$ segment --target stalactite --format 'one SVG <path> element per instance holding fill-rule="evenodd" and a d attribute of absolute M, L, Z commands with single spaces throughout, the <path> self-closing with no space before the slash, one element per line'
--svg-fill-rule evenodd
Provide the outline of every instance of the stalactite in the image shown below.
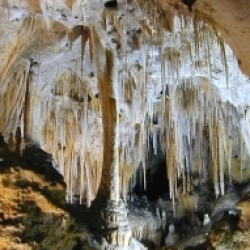
<path fill-rule="evenodd" d="M 31 58 L 37 58 L 37 72 L 27 75 L 28 69 L 21 65 L 15 76 L 11 73 L 16 66 L 14 62 L 22 53 L 24 46 L 32 38 L 41 20 L 37 18 L 26 18 L 20 31 L 16 30 L 10 35 L 0 36 L 8 44 L 8 39 L 19 40 L 20 44 L 10 44 L 9 49 L 5 51 L 9 60 L 4 63 L 0 70 L 1 104 L 8 103 L 9 108 L 1 111 L 0 131 L 8 138 L 16 134 L 17 127 L 14 123 L 20 125 L 21 133 L 29 142 L 33 141 L 41 143 L 42 148 L 53 154 L 67 184 L 67 199 L 71 204 L 78 195 L 80 203 L 85 203 L 89 206 L 96 195 L 102 178 L 106 171 L 103 157 L 102 138 L 102 123 L 105 118 L 101 115 L 100 104 L 103 97 L 95 81 L 109 81 L 111 72 L 106 72 L 104 67 L 109 66 L 109 58 L 102 57 L 104 51 L 112 54 L 118 60 L 114 66 L 116 73 L 117 93 L 106 93 L 109 98 L 115 98 L 118 104 L 117 117 L 117 131 L 121 184 L 113 183 L 118 191 L 111 196 L 117 201 L 120 194 L 125 199 L 129 181 L 131 190 L 136 183 L 135 172 L 142 165 L 141 177 L 144 187 L 146 186 L 146 169 L 151 149 L 156 156 L 160 148 L 166 155 L 166 165 L 170 194 L 174 208 L 178 200 L 177 181 L 182 181 L 182 192 L 187 196 L 192 190 L 192 175 L 198 172 L 200 183 L 212 179 L 216 196 L 224 194 L 227 170 L 229 182 L 234 180 L 235 168 L 233 152 L 240 148 L 241 176 L 244 177 L 244 160 L 248 156 L 247 125 L 232 113 L 232 118 L 225 118 L 235 104 L 223 107 L 215 77 L 217 73 L 213 68 L 217 61 L 222 65 L 224 72 L 220 80 L 223 85 L 225 81 L 230 86 L 230 68 L 226 62 L 228 57 L 227 48 L 219 34 L 215 33 L 213 29 L 203 22 L 180 14 L 172 19 L 172 15 L 166 15 L 149 4 L 144 10 L 148 16 L 148 21 L 142 20 L 143 13 L 139 3 L 131 2 L 131 7 L 138 17 L 128 11 L 124 14 L 104 10 L 101 21 L 88 26 L 88 17 L 84 15 L 84 26 L 80 25 L 65 30 L 65 39 L 61 33 L 57 36 L 50 31 L 43 28 L 38 40 L 33 40 L 38 43 L 37 54 Z M 50 8 L 51 0 L 41 0 L 41 6 L 47 27 L 51 28 L 54 21 L 52 17 L 55 5 Z M 78 0 L 73 6 L 72 13 L 80 13 L 83 8 Z M 163 19 L 166 24 L 157 26 Z M 57 48 L 62 51 L 60 55 L 56 53 Z M 239 106 L 238 112 L 244 114 Z M 56 65 L 51 69 L 48 65 Z M 24 54 L 31 55 L 25 50 Z M 98 67 L 94 71 L 95 63 Z"/>
<path fill-rule="evenodd" d="M 228 171 L 229 183 L 232 183 L 232 153 L 233 141 L 230 135 L 228 143 L 227 155 L 227 157 Z"/>
<path fill-rule="evenodd" d="M 27 42 L 36 31 L 39 27 L 38 22 L 39 24 L 39 20 L 36 18 L 31 17 L 29 18 L 24 19 L 22 27 L 15 35 L 16 37 L 16 42 L 12 43 L 8 43 L 9 48 L 8 50 L 9 54 L 5 57 L 8 58 L 8 59 L 2 70 L 0 74 L 0 85 L 6 77 L 7 74 L 10 68 L 13 64 L 16 59 L 18 54 L 24 47 Z"/>
<path fill-rule="evenodd" d="M 219 160 L 220 184 L 220 194 L 223 195 L 224 195 L 225 184 L 224 183 L 224 157 L 225 159 L 224 150 L 224 145 L 226 142 L 225 133 L 225 129 L 223 123 L 222 125 L 222 121 L 219 122 L 218 134 L 219 136 L 218 141 L 219 147 L 218 152 L 219 156 Z"/>
<path fill-rule="evenodd" d="M 29 62 L 26 60 L 21 60 L 20 62 L 12 66 L 16 71 L 15 75 L 10 73 L 3 83 L 3 90 L 4 88 L 6 92 L 2 92 L 1 106 L 6 108 L 0 110 L 0 115 L 2 118 L 0 124 L 0 131 L 2 131 L 4 136 L 8 141 L 10 134 L 15 135 L 19 124 L 23 128 L 22 122 L 23 123 L 22 116 L 24 104 L 25 104 L 26 86 L 28 75 Z M 6 89 L 4 86 L 9 86 Z M 7 106 L 5 106 L 6 104 L 7 102 Z"/>

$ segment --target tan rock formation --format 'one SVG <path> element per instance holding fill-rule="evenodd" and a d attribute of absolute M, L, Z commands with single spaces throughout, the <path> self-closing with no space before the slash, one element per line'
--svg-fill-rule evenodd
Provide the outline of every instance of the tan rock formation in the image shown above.
<path fill-rule="evenodd" d="M 243 199 L 239 201 L 237 205 L 237 209 L 239 209 L 240 213 L 240 220 L 239 225 L 240 229 L 245 230 L 249 230 L 250 226 L 250 206 L 249 193 L 248 193 L 242 198 Z"/>
<path fill-rule="evenodd" d="M 85 245 L 88 241 L 88 234 L 84 229 L 80 229 L 71 215 L 66 211 L 65 202 L 65 185 L 62 177 L 56 171 L 45 166 L 37 170 L 31 166 L 33 163 L 28 164 L 14 153 L 6 151 L 1 162 L 0 181 L 0 186 L 1 190 L 0 197 L 0 249 L 5 249 L 26 250 L 47 248 L 58 249 L 72 249 L 78 245 Z M 51 178 L 44 173 L 49 170 Z M 95 249 L 87 245 L 85 249 Z M 19 162 L 20 165 L 16 165 L 15 162 Z"/>
<path fill-rule="evenodd" d="M 225 186 L 233 181 L 246 180 L 250 177 L 249 159 L 250 145 L 250 122 L 249 101 L 247 96 L 249 80 L 238 69 L 238 65 L 249 77 L 250 73 L 250 49 L 249 45 L 250 33 L 250 3 L 246 1 L 222 0 L 220 1 L 196 0 L 191 14 L 181 0 L 156 0 L 118 1 L 117 6 L 105 6 L 104 0 L 38 0 L 4 0 L 0 4 L 0 133 L 13 150 L 21 155 L 26 147 L 40 147 L 51 154 L 55 160 L 54 166 L 63 176 L 67 186 L 66 202 L 73 203 L 75 199 L 89 207 L 97 195 L 107 198 L 107 206 L 103 211 L 108 242 L 115 245 L 129 245 L 131 236 L 125 205 L 128 189 L 135 186 L 137 168 L 142 169 L 141 186 L 146 186 L 146 173 L 151 152 L 156 155 L 160 149 L 165 154 L 170 197 L 173 201 L 174 213 L 177 202 L 181 201 L 186 210 L 194 212 L 200 199 L 194 192 L 193 174 L 198 174 L 197 186 L 212 181 L 216 198 L 225 194 Z M 225 42 L 229 45 L 235 54 L 236 58 Z"/>
<path fill-rule="evenodd" d="M 249 244 L 249 225 L 250 227 L 249 218 L 250 220 L 249 213 L 250 206 L 249 199 L 249 194 L 247 194 L 239 201 L 236 208 L 240 211 L 239 215 L 240 219 L 238 225 L 234 225 L 231 220 L 225 217 L 224 215 L 222 219 L 215 222 L 209 234 L 208 239 L 211 245 L 212 249 L 221 249 L 219 248 L 226 249 L 249 249 L 250 245 Z"/>

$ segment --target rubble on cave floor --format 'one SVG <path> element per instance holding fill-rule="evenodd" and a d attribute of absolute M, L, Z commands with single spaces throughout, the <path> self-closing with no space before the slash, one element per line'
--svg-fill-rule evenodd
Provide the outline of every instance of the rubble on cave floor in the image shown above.
<path fill-rule="evenodd" d="M 207 225 L 203 225 L 198 232 L 190 231 L 190 233 L 183 237 L 179 237 L 179 239 L 176 243 L 171 246 L 163 246 L 156 249 L 165 250 L 205 250 L 236 249 L 244 250 L 250 249 L 250 244 L 249 240 L 250 232 L 250 193 L 248 192 L 239 198 L 237 203 L 235 205 L 235 200 L 230 201 L 229 198 L 230 194 L 226 202 L 225 200 L 225 195 L 218 199 L 211 214 L 213 217 L 211 215 L 211 221 Z M 180 234 L 180 227 L 175 234 Z M 241 185 L 238 191 L 241 191 L 243 185 Z M 229 204 L 225 208 L 225 202 Z M 235 194 L 230 195 L 235 197 Z"/>

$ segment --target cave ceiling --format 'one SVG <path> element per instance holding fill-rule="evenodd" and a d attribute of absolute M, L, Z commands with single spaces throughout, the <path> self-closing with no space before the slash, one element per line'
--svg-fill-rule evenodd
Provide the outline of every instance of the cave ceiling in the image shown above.
<path fill-rule="evenodd" d="M 21 152 L 26 146 L 37 145 L 53 155 L 56 161 L 55 166 L 64 177 L 68 190 L 68 199 L 72 201 L 73 194 L 79 195 L 81 201 L 89 205 L 96 195 L 102 178 L 102 163 L 109 160 L 106 151 L 112 143 L 105 135 L 112 126 L 112 117 L 119 126 L 115 139 L 119 145 L 120 181 L 121 191 L 125 197 L 132 174 L 140 164 L 146 169 L 150 146 L 157 153 L 159 148 L 166 153 L 169 179 L 190 173 L 193 169 L 201 173 L 204 179 L 212 178 L 214 182 L 216 194 L 224 193 L 224 170 L 229 180 L 242 178 L 243 172 L 250 176 L 243 166 L 248 165 L 250 112 L 248 108 L 249 103 L 250 47 L 250 1 L 217 0 L 196 0 L 191 13 L 181 1 L 173 0 L 165 1 L 157 0 L 118 1 L 117 8 L 105 8 L 103 0 L 38 0 L 3 0 L 0 7 L 0 132 L 12 148 Z M 209 147 L 212 153 L 207 157 L 204 152 L 204 147 Z M 170 184 L 170 193 L 174 194 L 175 185 L 173 180 Z M 230 160 L 235 154 L 241 154 L 241 159 Z M 211 137 L 204 140 L 204 131 L 208 131 Z M 214 171 L 214 177 L 207 169 L 210 164 Z M 239 161 L 244 162 L 240 170 L 236 167 Z M 218 160 L 219 164 L 212 162 L 210 158 Z M 105 100 L 116 102 L 109 105 Z M 231 175 L 231 169 L 235 167 L 235 172 Z M 117 115 L 110 108 L 115 107 Z M 210 138 L 219 138 L 214 141 Z"/>

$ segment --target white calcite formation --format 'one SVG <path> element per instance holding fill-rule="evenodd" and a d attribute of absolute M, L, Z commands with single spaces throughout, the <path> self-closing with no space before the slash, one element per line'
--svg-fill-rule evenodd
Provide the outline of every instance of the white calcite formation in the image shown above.
<path fill-rule="evenodd" d="M 126 247 L 130 246 L 131 240 L 131 230 L 129 224 L 128 226 L 127 211 L 122 200 L 117 201 L 117 202 L 113 200 L 109 200 L 107 205 L 104 209 L 103 213 L 102 214 L 104 222 L 104 226 L 107 231 L 107 241 L 112 245 L 122 246 Z"/>
<path fill-rule="evenodd" d="M 204 226 L 210 223 L 211 221 L 211 220 L 208 214 L 204 214 L 203 225 Z"/>
<path fill-rule="evenodd" d="M 169 227 L 169 232 L 167 236 L 165 238 L 165 244 L 166 246 L 170 246 L 174 245 L 177 241 L 178 240 L 178 236 L 175 231 L 175 228 L 173 224 L 172 223 Z"/>
<path fill-rule="evenodd" d="M 143 0 L 133 1 L 120 1 L 115 9 L 105 8 L 102 0 L 85 0 L 81 1 L 47 0 L 34 1 L 18 0 L 4 0 L 0 5 L 0 133 L 13 149 L 21 154 L 26 146 L 38 145 L 54 156 L 58 170 L 64 177 L 67 187 L 67 202 L 73 203 L 76 196 L 78 201 L 89 206 L 99 193 L 107 198 L 108 204 L 103 213 L 106 224 L 108 242 L 114 245 L 127 246 L 131 240 L 131 234 L 123 201 L 127 196 L 128 190 L 134 186 L 138 167 L 142 168 L 142 185 L 146 186 L 146 170 L 151 148 L 156 155 L 160 148 L 166 157 L 166 169 L 169 182 L 170 197 L 174 205 L 179 194 L 176 181 L 182 179 L 181 193 L 185 195 L 192 191 L 191 179 L 194 172 L 199 174 L 199 184 L 212 181 L 216 197 L 225 194 L 225 183 L 247 179 L 250 175 L 249 168 L 250 136 L 249 79 L 240 72 L 237 59 L 217 31 L 196 16 L 187 16 L 171 7 L 168 11 L 160 5 Z"/>

